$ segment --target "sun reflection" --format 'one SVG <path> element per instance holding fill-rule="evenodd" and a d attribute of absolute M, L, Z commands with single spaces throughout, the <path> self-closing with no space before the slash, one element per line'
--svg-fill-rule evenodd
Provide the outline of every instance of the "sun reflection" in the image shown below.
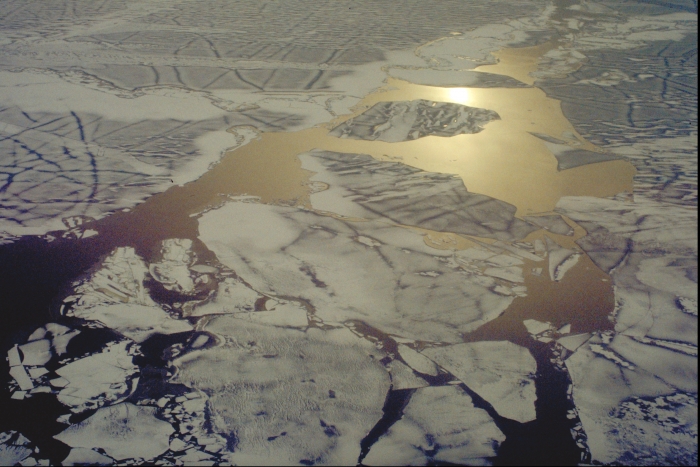
<path fill-rule="evenodd" d="M 448 94 L 448 99 L 453 102 L 462 104 L 466 104 L 470 99 L 470 93 L 468 88 L 452 88 L 447 90 Z"/>

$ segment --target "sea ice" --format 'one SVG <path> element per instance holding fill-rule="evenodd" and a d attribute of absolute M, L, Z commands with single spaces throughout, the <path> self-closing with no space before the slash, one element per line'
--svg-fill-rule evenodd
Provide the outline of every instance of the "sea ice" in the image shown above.
<path fill-rule="evenodd" d="M 218 288 L 213 298 L 202 305 L 196 305 L 190 316 L 202 316 L 210 314 L 215 314 L 245 312 L 254 311 L 255 303 L 263 296 L 240 281 L 233 278 L 227 278 L 219 283 Z"/>
<path fill-rule="evenodd" d="M 58 400 L 65 405 L 69 406 L 73 412 L 79 412 L 105 404 L 111 404 L 127 396 L 134 390 L 138 380 L 139 367 L 133 363 L 129 350 L 134 343 L 128 340 L 110 344 L 102 351 L 71 362 L 55 370 L 56 374 L 68 381 L 67 385 L 61 389 L 57 396 Z"/>
<path fill-rule="evenodd" d="M 497 317 L 514 299 L 492 291 L 498 284 L 493 278 L 465 271 L 450 260 L 453 252 L 433 249 L 424 244 L 421 235 L 408 229 L 378 221 L 349 222 L 298 209 L 250 203 L 231 202 L 200 217 L 200 239 L 215 253 L 221 262 L 229 267 L 254 288 L 265 294 L 300 298 L 308 301 L 315 310 L 314 314 L 324 322 L 344 322 L 350 319 L 358 319 L 385 332 L 411 339 L 456 342 L 461 341 L 461 334 Z M 373 238 L 382 244 L 377 247 L 369 247 L 354 240 L 359 234 Z M 419 274 L 430 270 L 436 274 Z"/>
<path fill-rule="evenodd" d="M 70 315 L 79 318 L 98 321 L 108 327 L 117 331 L 128 338 L 140 343 L 144 341 L 154 334 L 170 334 L 188 331 L 193 329 L 189 322 L 172 318 L 162 309 L 157 306 L 149 306 L 127 303 L 121 304 L 112 304 L 98 305 L 87 308 L 78 308 L 71 311 Z"/>
<path fill-rule="evenodd" d="M 382 416 L 382 409 L 389 386 L 389 374 L 379 362 L 382 356 L 371 343 L 354 335 L 345 328 L 325 330 L 314 328 L 303 331 L 262 325 L 239 319 L 234 315 L 215 316 L 203 329 L 226 339 L 223 346 L 190 353 L 174 362 L 179 369 L 175 379 L 212 395 L 209 400 L 214 431 L 227 436 L 235 436 L 238 442 L 230 458 L 234 463 L 275 464 L 295 464 L 313 461 L 319 464 L 346 465 L 356 463 L 360 453 L 360 441 Z"/>
<path fill-rule="evenodd" d="M 382 102 L 378 103 L 358 116 L 344 122 L 332 130 L 329 134 L 336 137 L 393 142 L 397 142 L 417 139 L 426 136 L 454 136 L 460 134 L 478 133 L 482 130 L 482 126 L 491 121 L 500 119 L 497 113 L 491 110 L 475 108 L 452 103 L 415 100 L 406 102 Z"/>
<path fill-rule="evenodd" d="M 114 463 L 114 459 L 99 453 L 95 450 L 78 447 L 73 447 L 70 452 L 67 458 L 60 462 L 64 466 L 83 466 L 88 465 L 92 466 L 103 465 L 111 465 Z"/>
<path fill-rule="evenodd" d="M 431 465 L 438 463 L 477 465 L 490 465 L 488 458 L 496 456 L 499 444 L 504 441 L 505 437 L 485 411 L 474 406 L 470 397 L 461 388 L 454 386 L 441 386 L 418 389 L 404 410 L 402 418 L 393 425 L 389 429 L 370 449 L 369 453 L 362 461 L 362 465 Z"/>
<path fill-rule="evenodd" d="M 152 277 L 163 285 L 167 290 L 174 290 L 183 293 L 190 293 L 194 291 L 195 284 L 191 276 L 189 268 L 197 258 L 191 250 L 193 242 L 189 239 L 167 239 L 162 241 L 161 254 L 161 261 L 149 264 L 149 271 Z"/>
<path fill-rule="evenodd" d="M 561 281 L 569 270 L 576 265 L 581 256 L 580 252 L 562 247 L 548 237 L 545 237 L 545 241 L 548 253 L 548 264 L 550 279 L 554 281 Z"/>
<path fill-rule="evenodd" d="M 534 378 L 537 368 L 536 362 L 527 349 L 506 341 L 483 341 L 478 342 L 452 345 L 425 349 L 422 353 L 458 378 L 492 405 L 501 416 L 522 422 L 527 422 L 536 419 L 534 403 L 536 399 Z"/>
<path fill-rule="evenodd" d="M 438 369 L 434 363 L 423 355 L 411 348 L 401 343 L 398 347 L 398 351 L 401 357 L 412 369 L 421 373 L 432 376 L 436 376 L 438 373 Z"/>
<path fill-rule="evenodd" d="M 22 435 L 14 431 L 10 431 L 8 432 L 0 432 L 0 465 L 8 466 L 19 465 L 32 454 L 32 450 L 29 446 L 29 440 Z"/>
<path fill-rule="evenodd" d="M 168 449 L 170 435 L 175 431 L 169 423 L 159 420 L 156 416 L 157 409 L 124 402 L 113 406 L 101 408 L 86 420 L 71 426 L 54 437 L 60 441 L 74 448 L 101 448 L 111 457 L 118 460 L 127 459 L 138 459 L 149 460 L 159 455 Z"/>
<path fill-rule="evenodd" d="M 401 163 L 377 161 L 369 155 L 313 150 L 298 156 L 302 163 L 302 167 L 315 173 L 310 180 L 328 185 L 329 189 L 310 194 L 313 209 L 335 213 L 343 216 L 368 219 L 387 218 L 403 225 L 410 225 L 442 232 L 451 232 L 510 241 L 522 238 L 539 228 L 515 217 L 516 208 L 509 204 L 484 195 L 469 192 L 461 179 L 449 174 L 425 172 Z"/>

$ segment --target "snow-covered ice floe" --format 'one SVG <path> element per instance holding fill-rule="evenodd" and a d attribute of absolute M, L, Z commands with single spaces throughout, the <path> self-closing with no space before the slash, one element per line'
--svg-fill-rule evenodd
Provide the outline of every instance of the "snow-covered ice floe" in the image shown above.
<path fill-rule="evenodd" d="M 179 369 L 176 380 L 210 394 L 211 418 L 214 432 L 237 440 L 236 450 L 228 456 L 232 462 L 249 464 L 298 464 L 312 461 L 318 464 L 342 465 L 355 464 L 360 454 L 360 441 L 381 417 L 383 404 L 390 385 L 389 374 L 379 362 L 383 355 L 373 345 L 344 328 L 323 330 L 312 327 L 305 332 L 262 325 L 231 315 L 214 317 L 206 326 L 206 330 L 222 337 L 226 342 L 221 346 L 191 353 L 175 361 Z"/>
<path fill-rule="evenodd" d="M 467 271 L 452 259 L 453 253 L 448 250 L 436 250 L 427 246 L 420 234 L 394 224 L 378 221 L 352 222 L 321 215 L 305 210 L 252 203 L 232 202 L 199 218 L 200 239 L 216 254 L 220 262 L 232 269 L 256 290 L 268 295 L 300 297 L 310 303 L 317 318 L 327 323 L 358 319 L 385 332 L 417 340 L 461 342 L 461 333 L 470 331 L 500 315 L 514 299 L 495 290 L 504 283 L 477 271 Z M 374 239 L 375 247 L 359 241 L 360 237 Z"/>
<path fill-rule="evenodd" d="M 474 406 L 471 397 L 460 388 L 455 386 L 443 386 L 418 389 L 404 410 L 402 418 L 393 425 L 389 429 L 370 449 L 361 464 L 371 466 L 378 465 L 429 465 L 440 462 L 473 465 L 491 465 L 489 458 L 494 457 L 500 444 L 506 439 L 487 412 Z"/>

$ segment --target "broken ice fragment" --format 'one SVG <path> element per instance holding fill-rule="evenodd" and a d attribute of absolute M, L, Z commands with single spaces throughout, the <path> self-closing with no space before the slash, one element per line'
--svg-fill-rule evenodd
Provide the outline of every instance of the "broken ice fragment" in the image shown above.
<path fill-rule="evenodd" d="M 575 266 L 582 254 L 574 250 L 563 248 L 549 238 L 545 236 L 549 259 L 549 272 L 551 280 L 556 281 L 561 281 L 568 270 Z"/>
<path fill-rule="evenodd" d="M 35 368 L 31 368 L 28 370 L 29 374 L 32 379 L 36 379 L 41 377 L 49 372 L 46 368 L 42 367 L 39 367 Z"/>
<path fill-rule="evenodd" d="M 54 336 L 51 342 L 55 353 L 60 356 L 67 353 L 67 347 L 71 339 L 79 334 L 81 332 L 78 330 L 74 330 L 60 335 L 54 335 Z"/>
<path fill-rule="evenodd" d="M 19 346 L 19 348 L 23 355 L 22 362 L 24 365 L 31 366 L 41 366 L 50 361 L 52 356 L 50 350 L 51 345 L 48 339 L 41 339 Z"/>
<path fill-rule="evenodd" d="M 27 341 L 29 342 L 37 340 L 42 339 L 45 337 L 46 333 L 46 329 L 43 327 L 39 327 L 28 337 Z"/>
<path fill-rule="evenodd" d="M 405 362 L 415 371 L 432 376 L 436 376 L 438 373 L 438 369 L 434 362 L 427 358 L 423 355 L 407 346 L 402 344 L 399 344 L 398 349 L 399 353 Z"/>
<path fill-rule="evenodd" d="M 18 351 L 18 347 L 16 343 L 15 345 L 8 350 L 8 362 L 10 367 L 18 366 L 21 365 L 21 358 Z"/>
<path fill-rule="evenodd" d="M 536 362 L 527 349 L 506 341 L 483 341 L 427 349 L 421 352 L 449 371 L 491 404 L 501 416 L 525 423 L 536 418 L 534 403 L 536 399 L 534 377 L 537 367 Z"/>
<path fill-rule="evenodd" d="M 20 365 L 11 367 L 9 371 L 10 376 L 12 376 L 19 386 L 21 390 L 26 391 L 33 389 L 34 385 L 26 371 L 24 366 Z"/>
<path fill-rule="evenodd" d="M 532 319 L 528 319 L 523 321 L 523 323 L 526 327 L 529 333 L 533 335 L 541 334 L 546 331 L 551 331 L 553 328 L 549 322 L 542 322 Z"/>

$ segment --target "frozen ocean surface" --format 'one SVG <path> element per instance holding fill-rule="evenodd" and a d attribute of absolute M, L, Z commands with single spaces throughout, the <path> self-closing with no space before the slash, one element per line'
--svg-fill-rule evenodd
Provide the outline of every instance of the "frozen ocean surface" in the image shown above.
<path fill-rule="evenodd" d="M 0 313 L 0 465 L 696 465 L 698 461 L 697 124 L 697 3 L 692 1 L 478 0 L 354 0 L 329 2 L 278 0 L 54 0 L 47 2 L 4 1 L 0 5 Z"/>

